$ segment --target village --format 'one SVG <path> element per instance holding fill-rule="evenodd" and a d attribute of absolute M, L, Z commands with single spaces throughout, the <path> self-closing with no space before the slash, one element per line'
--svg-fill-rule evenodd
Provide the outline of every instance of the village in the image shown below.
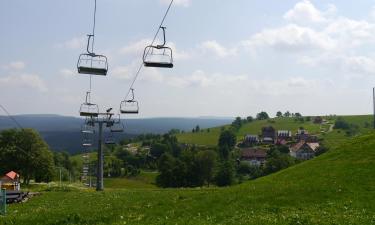
<path fill-rule="evenodd" d="M 254 134 L 249 134 L 245 135 L 243 140 L 238 146 L 241 150 L 241 161 L 246 162 L 254 166 L 262 166 L 265 164 L 267 156 L 267 151 L 272 147 L 281 146 L 289 150 L 289 155 L 299 160 L 307 160 L 311 159 L 315 157 L 316 153 L 320 146 L 319 139 L 317 135 L 310 134 L 308 130 L 301 128 L 294 134 L 289 130 L 276 130 L 273 126 L 262 127 L 260 135 Z"/>

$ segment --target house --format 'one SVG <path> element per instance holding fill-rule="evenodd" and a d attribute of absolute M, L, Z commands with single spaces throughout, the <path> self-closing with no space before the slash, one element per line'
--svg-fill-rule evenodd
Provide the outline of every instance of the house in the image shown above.
<path fill-rule="evenodd" d="M 247 134 L 249 135 L 245 135 L 243 143 L 244 146 L 252 146 L 258 144 L 260 142 L 259 139 L 258 135 L 253 135 Z"/>
<path fill-rule="evenodd" d="M 269 127 L 263 127 L 262 130 L 262 143 L 269 144 L 274 144 L 275 142 L 276 137 L 276 133 L 275 129 L 271 126 L 267 126 Z"/>
<path fill-rule="evenodd" d="M 287 130 L 278 130 L 277 133 L 277 137 L 276 144 L 281 145 L 286 145 L 288 141 L 290 141 L 292 138 L 292 132 Z"/>
<path fill-rule="evenodd" d="M 287 130 L 278 130 L 277 133 L 277 138 L 279 139 L 283 139 L 288 140 L 292 138 L 292 132 Z"/>
<path fill-rule="evenodd" d="M 296 139 L 299 141 L 304 140 L 305 142 L 308 138 L 310 136 L 308 131 L 304 129 L 299 129 L 296 134 Z"/>
<path fill-rule="evenodd" d="M 317 136 L 315 135 L 310 135 L 308 131 L 303 129 L 299 129 L 296 134 L 296 139 L 299 143 L 299 141 L 304 141 L 310 143 L 315 143 L 319 141 Z"/>
<path fill-rule="evenodd" d="M 252 165 L 256 166 L 260 166 L 264 164 L 266 160 L 267 152 L 265 149 L 259 148 L 246 148 L 241 150 L 241 161 L 245 161 L 250 163 Z"/>
<path fill-rule="evenodd" d="M 9 171 L 5 176 L 3 176 L 0 180 L 1 185 L 0 183 L 1 188 L 4 188 L 8 190 L 14 190 L 19 191 L 20 189 L 20 175 L 13 171 Z"/>
<path fill-rule="evenodd" d="M 320 147 L 319 143 L 311 143 L 301 140 L 296 144 L 290 147 L 290 155 L 298 159 L 307 160 L 313 158 L 315 155 L 316 150 Z"/>

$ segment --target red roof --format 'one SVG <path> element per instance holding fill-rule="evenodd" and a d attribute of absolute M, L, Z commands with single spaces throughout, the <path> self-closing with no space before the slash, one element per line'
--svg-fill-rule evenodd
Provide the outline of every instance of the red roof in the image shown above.
<path fill-rule="evenodd" d="M 315 150 L 319 147 L 319 143 L 307 143 L 306 141 L 302 140 L 296 144 L 289 149 L 294 152 L 295 152 L 299 150 L 306 144 L 312 151 L 317 151 Z"/>
<path fill-rule="evenodd" d="M 306 142 L 303 140 L 301 140 L 301 141 L 291 147 L 290 150 L 294 152 L 298 151 L 301 147 L 302 149 L 302 147 Z"/>
<path fill-rule="evenodd" d="M 5 176 L 6 176 L 12 179 L 12 180 L 16 180 L 14 179 L 18 178 L 19 175 L 15 172 L 13 171 L 8 172 Z"/>

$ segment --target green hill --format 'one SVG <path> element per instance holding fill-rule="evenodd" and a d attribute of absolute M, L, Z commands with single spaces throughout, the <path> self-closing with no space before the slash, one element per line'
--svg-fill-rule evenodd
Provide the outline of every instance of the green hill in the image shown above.
<path fill-rule="evenodd" d="M 249 134 L 260 134 L 262 127 L 267 126 L 273 126 L 275 129 L 290 130 L 294 133 L 301 127 L 303 127 L 311 133 L 320 133 L 321 126 L 307 121 L 303 122 L 295 121 L 294 118 L 276 118 L 269 120 L 257 120 L 250 123 L 244 124 L 237 133 L 237 140 L 243 139 L 244 135 Z M 215 128 L 211 128 L 208 133 L 206 129 L 201 131 L 197 133 L 185 133 L 177 135 L 178 141 L 182 143 L 202 145 L 211 146 L 216 146 L 218 142 L 219 135 L 222 128 L 220 126 Z M 228 126 L 223 127 L 229 127 Z"/>
<path fill-rule="evenodd" d="M 332 145 L 331 151 L 314 159 L 269 176 L 228 188 L 166 189 L 125 189 L 117 190 L 111 189 L 101 193 L 90 191 L 75 190 L 64 192 L 46 192 L 24 204 L 17 204 L 9 206 L 9 215 L 0 218 L 0 223 L 5 224 L 374 224 L 375 220 L 375 133 L 353 138 L 338 146 Z"/>
<path fill-rule="evenodd" d="M 373 115 L 355 115 L 351 116 L 346 116 L 326 117 L 329 123 L 321 125 L 315 124 L 310 121 L 301 122 L 297 121 L 293 118 L 277 118 L 269 120 L 262 120 L 244 124 L 241 128 L 237 133 L 237 140 L 242 140 L 245 134 L 260 134 L 262 127 L 267 126 L 272 126 L 278 130 L 290 130 L 294 133 L 301 127 L 303 127 L 313 134 L 318 134 L 327 137 L 328 141 L 332 140 L 335 141 L 338 139 L 345 141 L 347 137 L 344 132 L 337 134 L 326 135 L 321 133 L 322 130 L 328 133 L 330 127 L 338 117 L 342 117 L 346 121 L 351 124 L 357 125 L 359 129 L 359 134 L 365 134 L 373 129 Z M 191 144 L 211 146 L 216 146 L 217 144 L 222 127 L 216 127 L 210 129 L 208 133 L 206 128 L 200 132 L 196 133 L 185 133 L 177 135 L 178 141 L 182 143 Z M 227 125 L 222 128 L 229 127 L 229 125 Z"/>

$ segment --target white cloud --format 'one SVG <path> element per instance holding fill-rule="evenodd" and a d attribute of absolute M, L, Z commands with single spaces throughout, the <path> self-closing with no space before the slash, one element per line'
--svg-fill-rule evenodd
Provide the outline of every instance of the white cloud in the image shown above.
<path fill-rule="evenodd" d="M 21 70 L 25 68 L 25 63 L 21 61 L 16 61 L 18 62 L 12 62 L 9 64 L 9 68 L 12 69 L 17 70 Z"/>
<path fill-rule="evenodd" d="M 0 86 L 7 87 L 23 87 L 35 89 L 41 92 L 45 92 L 49 90 L 48 89 L 44 81 L 38 75 L 28 74 L 23 74 L 19 75 L 12 75 L 0 78 Z"/>
<path fill-rule="evenodd" d="M 135 64 L 134 64 L 130 66 L 122 66 L 114 67 L 112 70 L 111 74 L 112 74 L 114 78 L 125 80 L 130 80 L 135 73 Z"/>
<path fill-rule="evenodd" d="M 120 54 L 127 55 L 138 55 L 143 54 L 143 52 L 146 46 L 150 45 L 150 44 L 152 40 L 148 39 L 143 39 L 136 42 L 131 43 L 128 45 L 120 49 Z"/>
<path fill-rule="evenodd" d="M 189 75 L 176 76 L 172 76 L 163 74 L 158 70 L 151 68 L 147 68 L 142 75 L 140 79 L 145 81 L 152 82 L 157 82 L 166 84 L 172 87 L 182 88 L 191 87 L 199 87 L 197 88 L 206 87 L 217 87 L 230 85 L 234 83 L 241 82 L 247 80 L 247 75 L 228 75 L 217 73 L 209 74 L 202 71 L 198 70 Z"/>
<path fill-rule="evenodd" d="M 343 60 L 344 67 L 349 71 L 351 71 L 355 73 L 364 74 L 368 74 L 375 75 L 375 60 L 371 58 L 363 56 L 352 56 L 350 57 L 345 57 Z"/>
<path fill-rule="evenodd" d="M 213 53 L 217 56 L 221 58 L 225 58 L 224 57 L 236 55 L 236 49 L 228 49 L 219 44 L 216 40 L 210 40 L 212 41 L 207 41 L 203 42 L 200 46 L 203 50 L 204 51 L 208 52 Z"/>
<path fill-rule="evenodd" d="M 305 88 L 313 85 L 311 84 L 315 82 L 313 82 L 305 79 L 306 78 L 300 77 L 292 77 L 287 80 L 287 85 L 290 87 L 298 87 Z"/>
<path fill-rule="evenodd" d="M 62 69 L 61 68 L 60 73 L 64 78 L 70 78 L 74 76 L 75 74 L 75 72 L 69 69 Z"/>
<path fill-rule="evenodd" d="M 187 7 L 191 5 L 192 0 L 174 0 L 173 4 L 179 6 Z M 163 4 L 170 4 L 171 0 L 161 0 L 159 1 Z"/>
<path fill-rule="evenodd" d="M 352 19 L 337 15 L 338 9 L 333 5 L 328 5 L 328 9 L 325 11 L 317 9 L 311 1 L 304 0 L 298 3 L 283 16 L 287 22 L 293 21 L 279 27 L 266 29 L 255 34 L 248 40 L 241 42 L 250 50 L 255 51 L 258 57 L 266 56 L 268 54 L 263 50 L 269 48 L 284 53 L 296 53 L 292 56 L 296 58 L 296 62 L 305 65 L 316 68 L 344 72 L 347 76 L 351 74 L 362 75 L 375 75 L 375 60 L 372 59 L 371 51 L 366 50 L 366 48 L 371 49 L 375 41 L 375 24 L 370 21 Z"/>
<path fill-rule="evenodd" d="M 333 4 L 328 4 L 328 8 L 324 14 L 328 17 L 333 16 L 335 16 L 338 12 L 338 11 L 337 7 Z"/>
<path fill-rule="evenodd" d="M 259 47 L 270 47 L 276 50 L 288 52 L 293 51 L 303 51 L 316 49 L 321 50 L 326 50 L 333 49 L 336 44 L 334 40 L 327 35 L 321 32 L 316 31 L 311 28 L 299 26 L 294 24 L 290 24 L 280 28 L 263 30 L 263 31 L 254 35 L 248 40 L 243 42 L 244 45 L 250 48 Z"/>
<path fill-rule="evenodd" d="M 120 49 L 120 54 L 134 56 L 143 56 L 144 51 L 146 46 L 148 46 L 151 44 L 152 40 L 148 39 L 142 39 L 142 40 L 135 42 L 131 43 L 128 45 Z M 177 49 L 176 44 L 172 42 L 169 42 L 165 45 L 171 48 L 173 52 L 173 58 L 179 60 L 186 60 L 190 58 L 190 54 L 189 53 L 185 51 L 181 51 Z M 156 40 L 154 45 L 156 45 L 160 41 Z"/>
<path fill-rule="evenodd" d="M 85 47 L 87 43 L 87 38 L 85 37 L 75 37 L 71 39 L 66 41 L 63 43 L 62 43 L 55 45 L 59 48 L 77 49 L 81 49 L 85 48 Z"/>
<path fill-rule="evenodd" d="M 303 0 L 295 5 L 293 9 L 289 10 L 284 16 L 284 18 L 290 21 L 297 22 L 308 22 L 317 23 L 326 22 L 327 19 L 325 18 L 323 13 L 316 8 L 311 2 L 307 0 Z M 330 8 L 330 12 L 334 11 L 333 5 L 331 5 Z"/>
<path fill-rule="evenodd" d="M 167 43 L 167 47 L 168 46 L 172 49 L 173 53 L 173 58 L 176 60 L 182 61 L 183 60 L 187 60 L 191 58 L 191 53 L 187 51 L 177 49 L 176 44 L 172 42 L 168 42 L 170 43 Z"/>
<path fill-rule="evenodd" d="M 21 70 L 25 68 L 26 64 L 22 61 L 13 61 L 15 62 L 10 62 L 9 64 L 2 66 L 3 69 L 10 70 Z"/>
<path fill-rule="evenodd" d="M 350 47 L 355 47 L 370 42 L 374 42 L 375 28 L 375 24 L 369 23 L 368 21 L 360 20 L 354 20 L 346 18 L 337 18 L 330 23 L 323 31 L 325 33 L 341 43 L 341 47 L 347 48 Z"/>
<path fill-rule="evenodd" d="M 326 68 L 338 72 L 344 72 L 345 74 L 368 75 L 375 75 L 375 60 L 371 58 L 366 56 L 356 55 L 357 56 L 340 55 L 329 53 L 325 54 L 322 54 L 318 56 L 306 56 L 302 58 L 298 62 L 305 65 L 312 67 Z"/>

